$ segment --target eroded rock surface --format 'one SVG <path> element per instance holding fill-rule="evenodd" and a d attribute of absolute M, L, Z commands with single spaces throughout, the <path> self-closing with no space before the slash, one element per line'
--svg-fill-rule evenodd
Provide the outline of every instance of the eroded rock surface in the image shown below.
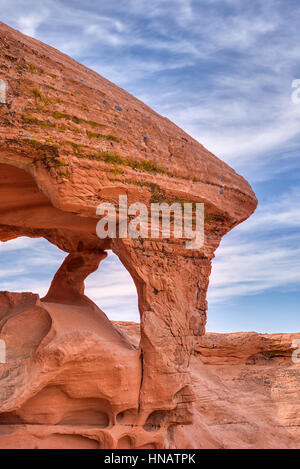
<path fill-rule="evenodd" d="M 29 382 L 34 375 L 33 386 L 50 374 L 42 372 L 50 354 L 50 366 L 55 366 L 56 360 L 52 354 L 52 332 L 46 333 L 43 328 L 57 313 L 61 320 L 59 328 L 64 346 L 72 348 L 68 341 L 72 337 L 62 328 L 72 326 L 71 311 L 76 315 L 85 310 L 97 316 L 98 326 L 123 341 L 100 310 L 84 296 L 84 278 L 96 269 L 108 249 L 112 249 L 133 277 L 137 288 L 141 321 L 141 339 L 131 366 L 137 366 L 134 361 L 137 356 L 139 362 L 137 400 L 123 418 L 142 430 L 162 428 L 166 435 L 159 445 L 168 445 L 168 436 L 174 425 L 190 425 L 193 419 L 193 403 L 195 399 L 189 366 L 196 342 L 205 330 L 207 304 L 206 295 L 214 253 L 224 235 L 251 215 L 258 203 L 249 184 L 239 175 L 175 125 L 117 86 L 63 54 L 0 23 L 0 78 L 1 82 L 0 125 L 0 240 L 5 241 L 21 236 L 43 237 L 69 254 L 56 276 L 43 302 L 34 296 L 13 297 L 8 292 L 1 300 L 5 306 L 2 313 L 4 324 L 14 321 L 39 313 L 46 319 L 35 338 L 39 359 L 25 356 L 21 351 L 12 359 L 17 361 L 2 378 L 4 398 L 0 411 L 5 414 L 17 411 L 30 396 L 34 399 L 36 391 Z M 129 204 L 142 201 L 149 207 L 152 202 L 202 202 L 205 209 L 205 242 L 200 250 L 187 250 L 184 240 L 166 239 L 99 239 L 96 234 L 96 208 L 103 201 L 117 206 L 119 195 L 127 195 Z M 43 403 L 60 392 L 59 402 L 66 402 L 73 397 L 73 391 L 65 391 L 64 385 L 51 382 L 41 398 Z M 114 434 L 109 431 L 95 444 L 110 445 Z M 82 357 L 75 347 L 74 358 L 69 366 L 75 370 Z M 66 446 L 75 438 L 80 446 L 87 441 L 65 433 Z M 141 445 L 125 436 L 119 445 Z M 58 419 L 51 416 L 49 424 L 65 422 L 66 416 L 60 415 Z M 92 392 L 88 398 L 83 392 L 82 399 L 107 399 Z M 49 444 L 56 445 L 58 436 L 51 433 Z M 108 372 L 109 351 L 102 373 Z M 78 341 L 84 323 L 78 321 Z M 25 424 L 27 412 L 17 417 Z M 89 353 L 96 353 L 91 346 L 83 361 L 88 360 Z M 70 403 L 70 412 L 77 412 L 77 407 Z M 29 331 L 26 335 L 30 351 L 31 338 Z M 159 444 L 151 438 L 144 443 Z M 44 427 L 38 426 L 33 429 L 41 432 Z M 100 414 L 105 406 L 101 402 Z"/>
<path fill-rule="evenodd" d="M 260 334 L 251 332 L 226 334 L 207 333 L 199 338 L 192 357 L 189 369 L 191 375 L 196 398 L 194 419 L 192 425 L 171 427 L 168 433 L 168 443 L 171 447 L 201 449 L 256 449 L 286 448 L 300 449 L 300 363 L 294 363 L 292 357 L 296 341 L 300 342 L 300 334 Z M 139 338 L 139 325 L 130 323 L 117 323 L 121 328 L 132 337 Z"/>
<path fill-rule="evenodd" d="M 300 339 L 300 334 L 284 334 L 264 335 L 253 333 L 217 334 L 208 333 L 199 339 L 189 366 L 196 398 L 190 425 L 186 425 L 186 407 L 180 408 L 190 398 L 183 393 L 178 398 L 177 408 L 172 411 L 157 410 L 150 415 L 143 426 L 137 426 L 139 391 L 142 371 L 139 355 L 140 326 L 135 323 L 118 322 L 111 324 L 100 310 L 96 313 L 93 308 L 54 304 L 41 302 L 37 295 L 1 293 L 1 304 L 11 304 L 10 312 L 2 316 L 0 339 L 4 338 L 8 345 L 7 363 L 1 370 L 0 413 L 0 448 L 183 448 L 225 448 L 300 448 L 300 401 L 299 397 L 300 375 L 300 363 L 296 364 L 292 361 L 293 342 Z"/>
<path fill-rule="evenodd" d="M 266 334 L 248 333 L 216 334 L 208 333 L 199 339 L 190 367 L 196 398 L 196 415 L 193 426 L 176 429 L 174 439 L 179 446 L 198 448 L 269 449 L 273 448 L 300 449 L 300 363 L 294 363 L 292 357 L 294 340 L 300 340 L 300 334 Z"/>
<path fill-rule="evenodd" d="M 141 378 L 141 364 L 139 350 L 127 338 L 123 333 L 108 320 L 104 313 L 95 307 L 41 302 L 37 295 L 0 293 L 0 304 L 11 304 L 1 316 L 1 339 L 5 341 L 7 348 L 6 364 L 0 366 L 1 379 L 0 394 L 0 448 L 27 448 L 60 447 L 113 448 L 121 445 L 130 428 L 120 424 L 123 420 L 129 424 L 134 422 L 138 409 Z M 130 433 L 135 446 L 143 445 L 147 440 L 155 441 L 152 435 L 141 435 L 140 429 L 139 438 L 135 438 L 135 431 Z"/>

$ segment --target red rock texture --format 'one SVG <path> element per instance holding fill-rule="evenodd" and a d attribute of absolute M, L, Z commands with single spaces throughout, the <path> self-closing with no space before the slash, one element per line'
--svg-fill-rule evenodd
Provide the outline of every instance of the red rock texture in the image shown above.
<path fill-rule="evenodd" d="M 0 365 L 0 448 L 115 448 L 127 444 L 128 427 L 121 425 L 120 421 L 133 421 L 136 417 L 141 379 L 141 363 L 138 349 L 127 338 L 121 331 L 108 320 L 104 313 L 95 307 L 41 302 L 37 295 L 25 293 L 21 294 L 13 294 L 2 292 L 0 296 L 1 314 L 1 339 L 5 341 L 7 348 L 6 364 Z M 140 446 L 153 439 L 151 434 L 144 434 L 140 428 L 136 438 L 133 430 L 130 437 L 131 445 Z M 161 438 L 157 444 L 163 444 Z"/>
<path fill-rule="evenodd" d="M 254 333 L 214 334 L 209 333 L 198 339 L 189 367 L 196 398 L 190 425 L 186 425 L 186 407 L 182 413 L 180 407 L 185 401 L 185 394 L 181 394 L 176 410 L 170 411 L 158 410 L 151 414 L 143 426 L 134 425 L 138 416 L 138 402 L 142 371 L 139 353 L 140 328 L 138 324 L 122 322 L 111 324 L 102 312 L 86 306 L 74 306 L 43 302 L 35 295 L 2 293 L 0 297 L 1 311 L 5 311 L 0 322 L 1 336 L 8 345 L 7 364 L 1 367 L 0 412 L 0 448 L 83 448 L 87 449 L 136 448 L 299 448 L 300 406 L 299 391 L 300 365 L 292 362 L 292 341 L 300 338 L 300 334 L 261 335 Z"/>
<path fill-rule="evenodd" d="M 205 331 L 207 303 L 206 298 L 212 258 L 223 236 L 253 213 L 258 202 L 249 184 L 239 175 L 175 125 L 117 86 L 63 54 L 0 23 L 0 78 L 3 82 L 0 107 L 0 241 L 6 241 L 20 236 L 43 237 L 66 252 L 68 256 L 54 278 L 46 297 L 41 300 L 35 295 L 2 293 L 0 297 L 1 337 L 8 343 L 8 362 L 2 369 L 0 409 L 2 424 L 1 445 L 64 447 L 167 447 L 185 444 L 179 433 L 182 425 L 194 432 L 193 420 L 197 415 L 197 387 L 190 364 L 200 343 L 199 338 Z M 151 202 L 202 202 L 205 209 L 205 242 L 200 250 L 187 250 L 182 239 L 99 239 L 96 234 L 97 207 L 102 201 L 117 205 L 119 195 L 127 195 L 129 203 L 142 202 L 149 206 Z M 103 312 L 84 295 L 84 279 L 95 270 L 109 249 L 113 250 L 133 277 L 137 288 L 141 320 L 140 341 L 135 337 L 129 324 L 121 329 L 111 324 Z"/>
<path fill-rule="evenodd" d="M 300 449 L 300 400 L 299 396 L 300 376 L 300 363 L 296 364 L 292 361 L 293 342 L 300 339 L 300 334 L 279 334 L 263 335 L 255 333 L 207 334 L 199 339 L 190 366 L 190 370 L 196 397 L 196 413 L 193 425 L 175 429 L 174 440 L 180 447 L 196 448 L 269 449 Z"/>
<path fill-rule="evenodd" d="M 192 425 L 171 427 L 168 432 L 168 444 L 173 448 L 228 449 L 269 449 L 273 448 L 288 449 L 300 449 L 300 400 L 299 396 L 300 364 L 293 363 L 292 354 L 295 349 L 294 341 L 300 341 L 300 334 L 260 334 L 251 332 L 224 334 L 207 333 L 198 339 L 189 367 L 196 398 L 194 419 Z M 139 325 L 131 323 L 116 323 L 131 339 L 139 337 Z"/>

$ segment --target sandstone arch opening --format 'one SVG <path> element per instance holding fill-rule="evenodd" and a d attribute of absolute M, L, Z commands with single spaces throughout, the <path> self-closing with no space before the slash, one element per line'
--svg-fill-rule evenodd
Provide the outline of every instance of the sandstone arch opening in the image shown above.
<path fill-rule="evenodd" d="M 0 262 L 1 266 L 0 283 L 0 291 L 21 292 L 27 292 L 32 291 L 39 294 L 41 298 L 46 294 L 53 278 L 66 256 L 66 254 L 44 238 L 40 238 L 34 239 L 24 236 L 4 242 L 0 242 Z"/>
<path fill-rule="evenodd" d="M 187 257 L 170 246 L 153 244 L 151 240 L 125 239 L 100 240 L 96 233 L 97 220 L 95 207 L 100 202 L 96 196 L 90 206 L 87 200 L 76 202 L 81 187 L 77 184 L 74 190 L 69 184 L 64 190 L 65 183 L 60 186 L 54 176 L 52 180 L 44 167 L 37 169 L 33 164 L 25 170 L 6 164 L 0 164 L 0 198 L 7 201 L 7 206 L 1 210 L 0 240 L 5 241 L 19 237 L 44 238 L 68 254 L 54 277 L 48 292 L 42 299 L 42 304 L 35 303 L 32 307 L 42 308 L 50 316 L 53 326 L 42 340 L 44 345 L 58 337 L 72 336 L 76 344 L 75 350 L 82 345 L 82 335 L 87 334 L 86 345 L 95 340 L 101 351 L 101 373 L 105 373 L 113 379 L 109 385 L 118 389 L 123 379 L 126 384 L 125 394 L 130 394 L 124 405 L 114 404 L 114 415 L 132 408 L 138 411 L 137 423 L 143 426 L 155 411 L 167 412 L 177 407 L 176 396 L 179 390 L 187 386 L 188 390 L 184 399 L 184 418 L 189 422 L 189 403 L 194 401 L 193 391 L 189 387 L 190 379 L 186 371 L 195 336 L 200 335 L 204 331 L 206 282 L 200 294 L 195 296 L 199 273 L 206 279 L 209 268 L 209 259 Z M 106 315 L 85 294 L 84 283 L 86 278 L 98 269 L 100 263 L 106 259 L 108 250 L 113 250 L 134 280 L 138 295 L 141 324 L 140 344 L 131 340 L 130 334 L 110 322 Z M 108 187 L 100 193 L 103 199 L 111 197 Z M 165 343 L 169 353 L 164 352 Z M 178 282 L 179 271 L 182 281 Z M 54 343 L 59 350 L 60 343 Z M 39 180 L 39 188 L 34 180 Z"/>
<path fill-rule="evenodd" d="M 88 297 L 96 303 L 99 307 L 105 311 L 109 319 L 116 321 L 129 321 L 140 322 L 140 318 L 138 308 L 138 297 L 135 284 L 130 274 L 120 261 L 117 255 L 108 250 L 108 256 L 100 265 L 99 269 L 90 275 L 86 280 L 86 293 Z"/>
<path fill-rule="evenodd" d="M 19 291 L 34 291 L 40 294 L 43 301 L 51 303 L 74 304 L 81 306 L 92 305 L 92 300 L 102 309 L 106 310 L 111 320 L 130 320 L 139 321 L 137 293 L 132 277 L 116 255 L 112 253 L 110 240 L 100 240 L 96 234 L 96 228 L 97 220 L 96 216 L 81 216 L 77 213 L 56 208 L 52 202 L 53 195 L 48 186 L 38 187 L 33 175 L 28 172 L 34 172 L 33 167 L 24 169 L 5 163 L 0 163 L 0 198 L 3 202 L 0 208 L 0 240 L 7 242 L 2 244 L 2 251 L 19 248 L 21 255 L 17 264 L 22 266 L 24 256 L 24 271 L 30 260 L 20 248 L 40 247 L 39 257 L 41 262 L 43 282 L 33 280 L 31 285 L 27 274 L 25 279 L 10 286 L 9 282 L 2 284 L 2 290 Z M 87 282 L 87 296 L 85 296 L 85 279 L 90 276 Z M 47 255 L 43 262 L 42 257 L 43 251 Z M 32 258 L 31 263 L 39 263 Z M 9 260 L 8 252 L 4 257 Z M 107 261 L 102 262 L 108 254 Z"/>
<path fill-rule="evenodd" d="M 49 251 L 49 257 L 35 261 L 49 274 L 44 279 L 43 288 L 37 288 L 25 269 L 26 279 L 13 286 L 7 282 L 2 286 L 4 290 L 33 291 L 39 294 L 0 292 L 0 337 L 7 345 L 7 367 L 13 366 L 18 357 L 22 357 L 21 370 L 31 366 L 39 352 L 48 364 L 52 378 L 44 379 L 43 374 L 22 381 L 20 370 L 20 382 L 14 384 L 18 395 L 18 408 L 25 412 L 23 417 L 16 414 L 14 404 L 8 406 L 0 416 L 0 425 L 12 423 L 17 426 L 23 423 L 52 424 L 58 427 L 90 425 L 102 430 L 113 425 L 118 414 L 129 409 L 138 409 L 139 392 L 141 380 L 141 363 L 137 340 L 135 344 L 126 332 L 112 323 L 101 309 L 85 295 L 85 279 L 93 272 L 97 271 L 99 265 L 107 256 L 107 251 L 111 249 L 110 240 L 100 240 L 96 234 L 97 217 L 81 216 L 76 211 L 70 212 L 68 208 L 56 208 L 52 202 L 52 194 L 44 187 L 38 187 L 33 176 L 23 169 L 14 166 L 1 163 L 0 168 L 0 239 L 3 252 L 7 252 L 7 264 L 11 263 L 12 246 L 18 247 L 19 265 L 33 260 L 19 256 L 24 248 L 29 250 L 32 245 L 40 245 L 39 257 L 44 249 Z M 0 394 L 9 395 L 4 377 Z M 55 405 L 61 403 L 64 412 L 56 414 Z M 94 388 L 95 372 L 99 378 L 99 385 Z M 123 394 L 123 402 L 118 398 L 119 392 Z M 50 267 L 51 254 L 55 259 Z M 101 286 L 101 268 L 98 273 Z M 69 363 L 76 363 L 75 370 Z"/>

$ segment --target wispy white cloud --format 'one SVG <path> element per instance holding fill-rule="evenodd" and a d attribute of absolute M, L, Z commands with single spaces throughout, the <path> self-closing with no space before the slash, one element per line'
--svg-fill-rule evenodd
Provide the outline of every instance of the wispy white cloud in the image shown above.
<path fill-rule="evenodd" d="M 247 233 L 249 236 L 272 232 L 274 238 L 281 237 L 283 231 L 286 238 L 290 236 L 290 230 L 294 228 L 300 228 L 300 188 L 298 187 L 293 187 L 288 191 L 274 197 L 274 193 L 270 200 L 262 205 L 259 205 L 254 215 L 246 222 L 239 226 L 238 231 L 240 233 Z"/>
<path fill-rule="evenodd" d="M 0 291 L 10 291 L 15 292 L 30 291 L 43 297 L 47 292 L 53 277 L 63 261 L 67 254 L 63 252 L 43 239 L 31 239 L 24 236 L 4 243 L 0 242 Z M 139 321 L 137 294 L 135 285 L 130 275 L 115 255 L 110 250 L 108 256 L 100 265 L 99 270 L 86 279 L 86 294 L 113 320 L 126 320 Z"/>
<path fill-rule="evenodd" d="M 214 261 L 209 291 L 209 299 L 210 303 L 219 302 L 224 303 L 238 297 L 269 291 L 275 288 L 280 291 L 292 290 L 299 291 L 300 287 L 300 256 L 299 239 L 300 217 L 300 189 L 295 188 L 278 198 L 274 198 L 263 206 L 259 207 L 256 213 L 247 221 L 225 238 L 216 253 L 216 257 Z"/>
<path fill-rule="evenodd" d="M 17 16 L 17 25 L 19 30 L 23 33 L 30 36 L 34 37 L 38 28 L 43 22 L 47 20 L 48 16 L 49 13 L 47 9 L 43 9 L 38 12 L 28 13 L 24 13 L 19 16 Z"/>
<path fill-rule="evenodd" d="M 44 239 L 33 239 L 21 237 L 16 239 L 5 242 L 0 242 L 0 263 L 1 267 L 0 276 L 0 292 L 5 290 L 14 292 L 31 291 L 42 296 L 47 292 L 53 277 L 66 255 L 66 254 L 54 246 Z"/>
<path fill-rule="evenodd" d="M 299 291 L 300 283 L 300 249 L 295 249 L 283 248 L 273 243 L 268 242 L 260 243 L 249 243 L 245 242 L 235 246 L 235 250 L 230 257 L 226 251 L 221 248 L 215 263 L 211 280 L 209 295 L 209 302 L 222 302 L 226 304 L 227 301 L 240 297 L 258 293 L 277 288 L 281 289 L 281 291 L 293 289 Z"/>
<path fill-rule="evenodd" d="M 133 58 L 128 58 L 126 65 L 126 73 L 124 73 L 124 67 L 122 63 L 118 64 L 110 64 L 109 61 L 104 61 L 100 64 L 88 61 L 88 66 L 102 75 L 109 78 L 112 82 L 116 82 L 123 86 L 132 84 L 133 80 L 138 80 L 143 78 L 147 74 L 153 74 L 161 72 L 172 71 L 177 70 L 190 65 L 190 62 L 181 59 L 171 61 L 165 60 L 149 60 Z"/>

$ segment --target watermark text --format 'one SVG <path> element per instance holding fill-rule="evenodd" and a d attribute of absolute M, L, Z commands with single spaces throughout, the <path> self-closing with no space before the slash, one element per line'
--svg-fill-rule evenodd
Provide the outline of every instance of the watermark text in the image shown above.
<path fill-rule="evenodd" d="M 204 204 L 186 202 L 182 204 L 174 202 L 173 204 L 164 203 L 150 203 L 150 212 L 148 208 L 144 203 L 136 202 L 128 206 L 127 195 L 119 195 L 118 218 L 117 215 L 117 208 L 111 203 L 101 203 L 97 208 L 97 215 L 102 217 L 97 224 L 96 232 L 100 239 L 112 238 L 127 238 L 128 236 L 133 239 L 150 237 L 153 239 L 171 239 L 171 233 L 175 239 L 185 239 L 185 247 L 188 249 L 200 249 L 204 244 Z"/>
<path fill-rule="evenodd" d="M 0 364 L 5 364 L 6 362 L 6 345 L 5 341 L 0 339 Z"/>
<path fill-rule="evenodd" d="M 291 85 L 294 90 L 291 96 L 292 102 L 295 104 L 300 104 L 300 79 L 294 79 Z"/>
<path fill-rule="evenodd" d="M 292 355 L 292 359 L 293 363 L 297 364 L 300 363 L 300 339 L 296 339 L 295 341 L 294 339 L 292 346 L 294 350 Z"/>

